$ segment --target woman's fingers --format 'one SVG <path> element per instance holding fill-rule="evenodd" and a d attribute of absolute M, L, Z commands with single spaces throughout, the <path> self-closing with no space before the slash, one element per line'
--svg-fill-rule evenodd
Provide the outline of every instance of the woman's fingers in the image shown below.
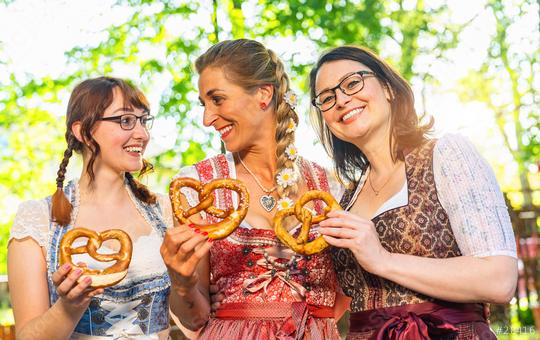
<path fill-rule="evenodd" d="M 332 246 L 342 248 L 351 248 L 351 239 L 346 239 L 336 238 L 331 236 L 325 235 L 323 235 L 324 240 L 325 240 Z"/>
<path fill-rule="evenodd" d="M 186 257 L 192 253 L 197 247 L 198 246 L 207 240 L 207 239 L 206 235 L 198 233 L 193 232 L 187 232 L 192 234 L 188 235 L 186 239 L 183 240 L 178 250 L 177 251 L 177 257 L 180 256 L 184 256 Z"/>
<path fill-rule="evenodd" d="M 219 308 L 220 306 L 220 302 L 214 302 L 216 303 L 212 303 L 211 306 L 211 312 L 215 313 Z"/>
<path fill-rule="evenodd" d="M 89 287 L 92 281 L 90 277 L 83 277 L 78 284 L 74 287 L 66 294 L 66 298 L 73 300 L 74 300 L 84 295 L 84 291 Z"/>
<path fill-rule="evenodd" d="M 367 224 L 371 223 L 371 221 L 367 219 L 361 217 L 355 214 L 348 211 L 342 210 L 332 210 L 334 211 L 330 211 L 327 215 L 327 217 L 332 218 L 342 218 L 342 219 L 355 221 L 358 223 Z"/>
<path fill-rule="evenodd" d="M 97 288 L 99 289 L 95 289 L 91 291 L 87 294 L 89 298 L 90 297 L 91 298 L 101 294 L 103 294 L 104 290 L 103 288 Z"/>
<path fill-rule="evenodd" d="M 57 286 L 61 283 L 72 268 L 71 264 L 67 263 L 64 264 L 58 268 L 58 270 L 53 273 L 52 278 L 53 283 Z"/>
<path fill-rule="evenodd" d="M 166 231 L 162 245 L 162 251 L 163 251 L 169 254 L 175 254 L 183 241 L 187 236 L 188 231 L 180 228 L 171 228 Z"/>
<path fill-rule="evenodd" d="M 75 283 L 81 275 L 82 273 L 82 269 L 78 268 L 76 268 L 70 272 L 65 278 L 64 280 L 60 282 L 57 286 L 57 291 L 59 295 L 63 297 L 66 296 L 73 287 Z"/>
<path fill-rule="evenodd" d="M 192 252 L 190 256 L 186 258 L 185 262 L 183 264 L 183 271 L 186 276 L 191 275 L 194 273 L 200 260 L 208 253 L 211 247 L 211 242 L 206 242 L 206 240 L 202 240 L 205 241 L 202 245 Z"/>
<path fill-rule="evenodd" d="M 359 232 L 356 230 L 347 228 L 335 227 L 320 227 L 318 230 L 320 234 L 328 236 L 331 236 L 335 238 L 346 239 L 351 239 L 358 236 Z"/>
<path fill-rule="evenodd" d="M 346 217 L 333 217 L 322 221 L 319 223 L 320 227 L 334 227 L 350 229 L 357 230 L 361 230 L 369 227 L 371 223 L 364 220 L 357 220 Z"/>

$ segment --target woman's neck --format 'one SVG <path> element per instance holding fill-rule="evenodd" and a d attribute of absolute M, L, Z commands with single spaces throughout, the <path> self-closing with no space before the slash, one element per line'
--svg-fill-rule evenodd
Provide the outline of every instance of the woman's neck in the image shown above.
<path fill-rule="evenodd" d="M 90 176 L 84 170 L 79 181 L 79 188 L 81 195 L 81 199 L 88 203 L 100 203 L 113 204 L 125 200 L 126 191 L 124 185 L 124 173 L 117 173 L 101 171 L 96 171 L 93 182 L 90 180 Z"/>
<path fill-rule="evenodd" d="M 354 144 L 364 153 L 370 164 L 371 172 L 378 175 L 383 175 L 388 172 L 393 171 L 395 164 L 399 162 L 394 154 L 393 147 L 390 143 L 390 135 L 388 133 L 376 138 L 370 138 L 364 141 L 360 141 Z"/>
<path fill-rule="evenodd" d="M 240 161 L 263 181 L 268 182 L 273 181 L 277 168 L 276 149 L 276 145 L 274 141 L 265 147 L 259 146 L 254 146 L 238 152 L 236 154 L 237 161 Z"/>

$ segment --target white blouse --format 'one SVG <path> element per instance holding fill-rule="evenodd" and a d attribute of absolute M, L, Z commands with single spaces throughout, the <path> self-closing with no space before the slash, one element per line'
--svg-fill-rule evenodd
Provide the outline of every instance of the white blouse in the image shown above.
<path fill-rule="evenodd" d="M 515 239 L 507 207 L 493 171 L 485 159 L 478 152 L 470 141 L 461 135 L 453 134 L 447 134 L 437 140 L 433 153 L 433 165 L 434 179 L 437 190 L 438 199 L 448 215 L 453 232 L 462 255 L 480 257 L 502 255 L 517 258 Z M 373 217 L 391 209 L 407 205 L 408 201 L 407 183 L 404 184 L 400 191 L 383 203 Z M 351 201 L 346 209 L 352 206 L 365 183 L 369 170 L 361 179 Z"/>
<path fill-rule="evenodd" d="M 14 239 L 32 238 L 41 246 L 44 252 L 45 258 L 47 258 L 48 244 L 50 235 L 49 231 L 50 215 L 48 204 L 45 198 L 38 200 L 29 200 L 21 203 L 18 208 L 10 233 L 9 240 Z M 166 268 L 158 251 L 162 242 L 162 238 L 153 228 L 149 235 L 140 235 L 133 241 L 133 257 L 131 261 L 130 270 L 123 282 L 128 283 L 134 278 L 165 272 Z M 168 196 L 157 194 L 158 200 L 163 211 L 163 219 L 166 225 L 167 229 L 173 227 L 173 221 L 171 205 Z M 85 262 L 92 268 L 111 265 L 98 262 L 94 260 L 88 255 L 78 255 L 73 257 L 75 262 L 81 261 Z M 104 245 L 100 251 L 105 253 L 109 252 Z"/>

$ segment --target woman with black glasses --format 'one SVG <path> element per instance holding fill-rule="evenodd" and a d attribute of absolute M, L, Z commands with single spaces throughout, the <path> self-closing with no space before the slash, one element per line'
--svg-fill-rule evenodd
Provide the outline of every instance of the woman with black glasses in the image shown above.
<path fill-rule="evenodd" d="M 492 339 L 496 338 L 487 325 L 485 303 L 507 303 L 513 296 L 517 279 L 517 267 L 515 242 L 506 206 L 492 171 L 469 141 L 457 135 L 446 135 L 438 139 L 430 139 L 427 135 L 433 124 L 420 124 L 416 115 L 412 90 L 405 80 L 383 61 L 365 48 L 340 47 L 323 54 L 310 74 L 310 87 L 316 128 L 321 141 L 334 161 L 336 171 L 342 180 L 354 184 L 341 201 L 344 211 L 330 213 L 331 218 L 321 222 L 320 232 L 333 247 L 333 259 L 340 284 L 346 294 L 352 296 L 349 339 Z"/>
<path fill-rule="evenodd" d="M 83 81 L 72 92 L 67 111 L 66 149 L 57 174 L 55 194 L 45 199 L 28 201 L 21 204 L 11 231 L 8 249 L 9 286 L 16 324 L 17 339 L 90 339 L 104 337 L 118 339 L 167 339 L 169 331 L 169 302 L 170 281 L 159 251 L 165 231 L 172 226 L 172 214 L 168 197 L 155 195 L 133 177 L 132 172 L 143 174 L 152 168 L 143 158 L 153 120 L 147 100 L 141 91 L 121 79 L 102 77 Z M 98 232 L 114 228 L 124 230 L 131 237 L 133 252 L 126 278 L 110 288 L 90 289 L 91 277 L 81 278 L 81 270 L 68 264 L 59 265 L 58 255 L 61 237 L 72 229 L 82 227 Z M 66 168 L 73 151 L 82 154 L 83 168 L 80 178 L 64 185 Z M 74 263 L 81 262 L 93 269 L 109 267 L 111 263 L 98 262 L 86 254 L 73 255 Z M 118 251 L 118 243 L 108 239 L 103 244 L 98 253 L 113 253 Z M 84 246 L 87 241 L 79 238 L 71 247 Z"/>

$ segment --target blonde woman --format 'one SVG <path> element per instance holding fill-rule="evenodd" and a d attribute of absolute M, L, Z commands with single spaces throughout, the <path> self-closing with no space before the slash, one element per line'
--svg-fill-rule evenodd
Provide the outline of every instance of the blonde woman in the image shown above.
<path fill-rule="evenodd" d="M 175 298 L 182 298 L 179 319 L 190 329 L 201 329 L 201 339 L 266 339 L 285 338 L 308 339 L 339 339 L 333 312 L 336 296 L 336 277 L 328 251 L 312 256 L 301 256 L 283 247 L 273 232 L 271 221 L 278 208 L 287 207 L 303 193 L 312 189 L 331 191 L 327 175 L 321 167 L 298 156 L 294 144 L 295 129 L 299 119 L 294 109 L 295 101 L 282 63 L 275 53 L 256 41 L 241 39 L 222 42 L 212 47 L 197 59 L 196 65 L 199 76 L 199 98 L 204 107 L 203 124 L 219 133 L 228 153 L 211 158 L 181 170 L 178 176 L 188 176 L 206 182 L 215 178 L 237 178 L 246 184 L 250 197 L 249 211 L 243 223 L 226 239 L 210 242 L 205 235 L 184 224 L 166 233 L 161 252 L 170 274 Z M 209 283 L 216 285 L 224 296 L 214 316 L 210 314 Z M 218 206 L 224 208 L 236 203 L 237 197 L 226 191 L 217 190 Z M 197 201 L 194 192 L 186 191 L 185 205 L 195 205 Z M 212 218 L 201 214 L 197 223 L 208 223 Z M 317 205 L 313 209 L 320 211 L 321 206 Z"/>

